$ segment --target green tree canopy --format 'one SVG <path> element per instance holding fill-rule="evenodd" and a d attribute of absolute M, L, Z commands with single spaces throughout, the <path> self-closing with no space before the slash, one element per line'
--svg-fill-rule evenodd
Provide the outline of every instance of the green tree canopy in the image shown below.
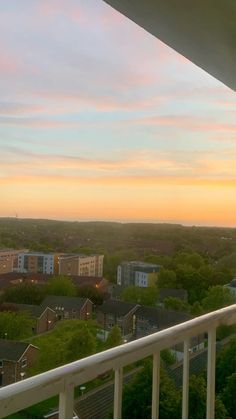
<path fill-rule="evenodd" d="M 162 362 L 163 360 L 166 365 L 172 365 L 176 362 L 176 358 L 174 354 L 172 353 L 170 349 L 164 349 L 162 350 L 161 351 L 161 356 Z"/>
<path fill-rule="evenodd" d="M 184 301 L 180 300 L 179 298 L 173 297 L 172 298 L 171 296 L 164 299 L 164 305 L 166 309 L 168 309 L 178 311 L 188 311 L 189 309 L 189 308 L 188 304 Z"/>
<path fill-rule="evenodd" d="M 148 360 L 145 365 L 142 371 L 140 371 L 124 389 L 122 419 L 130 419 L 132 414 L 132 419 L 146 419 L 151 416 L 152 379 L 152 362 Z M 168 376 L 164 369 L 161 369 L 160 376 L 160 402 L 159 406 L 160 410 L 160 418 L 165 419 L 178 419 L 180 415 L 181 398 L 180 391 L 176 388 L 174 383 Z"/>
<path fill-rule="evenodd" d="M 111 330 L 108 335 L 108 337 L 106 341 L 106 346 L 107 348 L 111 348 L 120 345 L 122 342 L 122 337 L 120 329 L 116 324 Z"/>
<path fill-rule="evenodd" d="M 122 293 L 122 299 L 125 301 L 142 305 L 151 306 L 156 306 L 159 300 L 159 293 L 157 288 L 156 287 L 152 287 L 142 288 L 134 286 L 132 286 L 124 289 Z"/>
<path fill-rule="evenodd" d="M 96 340 L 95 338 L 97 330 L 97 325 L 94 321 L 70 320 L 63 320 L 58 322 L 55 328 L 48 333 L 40 335 L 34 336 L 30 341 L 39 348 L 39 355 L 35 364 L 31 370 L 31 375 L 37 374 L 57 367 L 66 363 L 71 362 L 77 359 L 82 358 L 95 352 L 94 341 L 96 345 Z"/>
<path fill-rule="evenodd" d="M 224 388 L 222 395 L 222 399 L 226 408 L 228 412 L 232 418 L 235 418 L 236 412 L 236 372 L 233 373 L 233 374 L 228 377 L 226 381 L 226 385 Z"/>
<path fill-rule="evenodd" d="M 236 338 L 232 338 L 225 348 L 223 348 L 217 358 L 216 367 L 216 385 L 217 391 L 222 391 L 222 390 L 225 385 L 227 378 L 236 372 Z"/>
<path fill-rule="evenodd" d="M 178 285 L 176 273 L 172 270 L 162 268 L 158 275 L 157 284 L 158 288 L 180 288 L 179 283 Z"/>
<path fill-rule="evenodd" d="M 171 257 L 163 255 L 146 255 L 144 259 L 145 261 L 146 262 L 156 264 L 164 266 L 162 267 L 168 269 L 171 265 L 172 261 Z"/>
<path fill-rule="evenodd" d="M 78 288 L 78 289 L 77 293 L 78 297 L 84 297 L 88 298 L 96 305 L 101 305 L 103 302 L 103 294 L 96 288 L 90 285 L 85 285 L 83 286 Z"/>
<path fill-rule="evenodd" d="M 191 253 L 184 252 L 180 252 L 176 254 L 174 258 L 174 263 L 176 266 L 179 265 L 188 265 L 195 269 L 199 269 L 201 267 L 205 264 L 205 261 L 203 257 L 199 254 L 195 252 L 189 252 Z"/>
<path fill-rule="evenodd" d="M 7 288 L 4 293 L 3 298 L 4 301 L 7 302 L 22 304 L 40 304 L 44 298 L 46 294 L 45 295 L 46 288 L 42 285 L 38 285 L 33 283 L 27 282 L 23 282 L 23 283 L 15 285 L 15 286 Z"/>
<path fill-rule="evenodd" d="M 236 303 L 236 295 L 228 288 L 218 285 L 217 286 L 211 287 L 208 291 L 206 296 L 202 301 L 202 305 L 205 311 L 209 312 L 212 311 L 225 307 L 232 304 Z"/>
<path fill-rule="evenodd" d="M 197 376 L 193 375 L 190 377 L 189 384 L 189 419 L 201 419 L 205 418 L 206 414 L 206 383 L 205 379 L 201 376 Z"/>
<path fill-rule="evenodd" d="M 204 314 L 204 310 L 200 303 L 198 302 L 200 301 L 195 301 L 193 305 L 191 306 L 190 311 L 192 315 L 197 316 Z"/>
<path fill-rule="evenodd" d="M 76 291 L 77 293 L 76 287 L 70 278 L 63 276 L 57 276 L 49 280 L 48 285 L 47 283 L 46 291 L 48 295 L 69 296 L 76 296 Z"/>
<path fill-rule="evenodd" d="M 90 355 L 94 353 L 96 348 L 96 340 L 93 334 L 86 324 L 81 325 L 83 326 L 78 327 L 75 329 L 73 334 L 69 339 L 66 346 L 66 352 L 68 360 L 68 362 L 75 361 L 75 360 L 83 358 Z"/>
<path fill-rule="evenodd" d="M 32 335 L 32 329 L 34 325 L 34 321 L 28 313 L 18 312 L 10 312 L 4 311 L 0 313 L 0 338 L 4 338 L 14 340 L 19 340 L 24 339 Z"/>

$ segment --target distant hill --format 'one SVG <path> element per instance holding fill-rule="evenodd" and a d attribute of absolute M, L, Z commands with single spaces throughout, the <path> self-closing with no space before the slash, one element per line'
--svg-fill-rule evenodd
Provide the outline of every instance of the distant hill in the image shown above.
<path fill-rule="evenodd" d="M 103 252 L 109 254 L 128 251 L 136 257 L 143 257 L 149 254 L 154 254 L 171 255 L 180 250 L 192 250 L 201 253 L 207 254 L 212 258 L 217 260 L 236 251 L 236 229 L 228 228 L 206 227 L 190 227 L 174 224 L 125 223 L 111 222 L 72 222 L 38 219 L 30 219 L 0 218 L 0 247 L 27 248 L 34 250 L 44 251 L 75 252 L 83 251 L 88 253 L 91 251 Z"/>

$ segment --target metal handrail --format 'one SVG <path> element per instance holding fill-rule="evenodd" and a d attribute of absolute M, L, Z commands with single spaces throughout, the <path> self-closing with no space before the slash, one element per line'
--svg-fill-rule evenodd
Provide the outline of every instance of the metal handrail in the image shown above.
<path fill-rule="evenodd" d="M 51 397 L 60 394 L 59 415 L 59 419 L 67 419 L 72 417 L 74 393 L 74 387 L 85 383 L 95 378 L 110 369 L 115 370 L 115 391 L 114 418 L 119 419 L 121 415 L 122 385 L 122 370 L 124 366 L 154 354 L 154 363 L 153 367 L 154 375 L 158 373 L 159 357 L 160 350 L 173 346 L 181 342 L 185 342 L 185 348 L 188 348 L 188 342 L 191 337 L 207 332 L 210 340 L 208 343 L 209 348 L 208 359 L 208 375 L 210 382 L 208 389 L 208 405 L 210 400 L 211 407 L 207 408 L 213 409 L 214 396 L 212 392 L 212 385 L 214 390 L 214 375 L 215 365 L 213 370 L 211 366 L 215 354 L 215 332 L 217 327 L 221 325 L 231 325 L 236 323 L 236 304 L 210 313 L 209 313 L 153 334 L 105 351 L 71 363 L 10 385 L 0 389 L 0 419 L 6 416 L 33 405 Z M 188 363 L 186 359 L 188 351 L 185 349 L 184 376 L 186 382 L 183 383 L 184 392 L 183 393 L 185 400 L 183 410 L 187 414 L 186 407 L 188 403 Z M 159 380 L 154 376 L 153 384 L 155 388 L 153 392 L 153 409 L 152 418 L 158 418 L 158 396 L 154 397 L 159 389 Z M 208 416 L 209 419 L 214 416 Z"/>

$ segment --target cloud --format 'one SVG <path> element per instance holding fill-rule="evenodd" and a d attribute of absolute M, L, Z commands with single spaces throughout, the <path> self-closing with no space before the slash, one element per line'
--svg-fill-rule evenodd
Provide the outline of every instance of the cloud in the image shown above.
<path fill-rule="evenodd" d="M 137 185 L 162 184 L 176 185 L 181 184 L 194 186 L 198 185 L 225 186 L 229 185 L 234 187 L 236 176 L 236 170 L 235 161 L 230 156 L 230 151 L 222 155 L 221 159 L 206 153 L 204 157 L 199 152 L 194 158 L 194 153 L 185 153 L 185 161 L 181 154 L 153 152 L 142 150 L 136 153 L 128 152 L 116 158 L 88 158 L 80 156 L 75 156 L 39 153 L 22 150 L 12 147 L 6 147 L 3 151 L 0 157 L 0 172 L 3 182 L 10 178 L 14 183 L 16 174 L 20 182 L 43 182 L 47 179 L 50 182 L 56 182 L 86 184 L 118 185 L 123 184 Z"/>
<path fill-rule="evenodd" d="M 2 42 L 0 45 L 0 75 L 3 76 L 13 76 L 18 75 L 20 70 L 22 70 L 22 61 L 8 51 L 6 47 L 2 45 Z"/>
<path fill-rule="evenodd" d="M 40 105 L 36 104 L 31 104 L 15 102 L 0 102 L 0 115 L 8 115 L 6 116 L 13 115 L 11 116 L 18 115 L 23 115 L 28 114 L 26 115 L 37 113 L 41 113 L 45 111 L 45 106 Z"/>
<path fill-rule="evenodd" d="M 178 186 L 199 187 L 206 188 L 210 187 L 226 189 L 227 188 L 236 188 L 236 178 L 220 179 L 211 179 L 206 177 L 196 178 L 169 176 L 141 176 L 143 175 L 135 176 L 112 176 L 108 177 L 104 176 L 89 177 L 77 176 L 49 175 L 38 174 L 40 175 L 6 176 L 0 176 L 0 185 L 22 185 L 24 184 L 29 186 L 36 185 L 57 185 L 63 188 L 67 185 L 71 187 L 73 186 L 86 185 L 96 186 L 97 185 L 103 186 L 120 187 L 120 186 L 127 187 L 132 187 L 165 186 L 169 186 L 173 187 Z"/>
<path fill-rule="evenodd" d="M 124 122 L 126 123 L 140 125 L 156 126 L 160 126 L 178 128 L 195 132 L 204 131 L 213 131 L 220 132 L 218 131 L 235 132 L 236 134 L 236 124 L 231 122 L 227 123 L 222 122 L 218 122 L 215 120 L 188 115 L 165 115 L 163 116 L 155 116 L 143 118 L 135 120 L 131 120 Z"/>

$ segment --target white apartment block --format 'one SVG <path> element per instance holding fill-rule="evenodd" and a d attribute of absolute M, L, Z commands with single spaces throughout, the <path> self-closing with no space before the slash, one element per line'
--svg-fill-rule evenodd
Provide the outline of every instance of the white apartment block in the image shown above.
<path fill-rule="evenodd" d="M 20 253 L 18 256 L 18 272 L 25 273 L 29 272 L 32 273 L 36 273 L 53 274 L 57 272 L 55 272 L 56 262 L 56 255 L 52 254 L 47 254 L 35 252 L 30 252 L 26 253 Z"/>

